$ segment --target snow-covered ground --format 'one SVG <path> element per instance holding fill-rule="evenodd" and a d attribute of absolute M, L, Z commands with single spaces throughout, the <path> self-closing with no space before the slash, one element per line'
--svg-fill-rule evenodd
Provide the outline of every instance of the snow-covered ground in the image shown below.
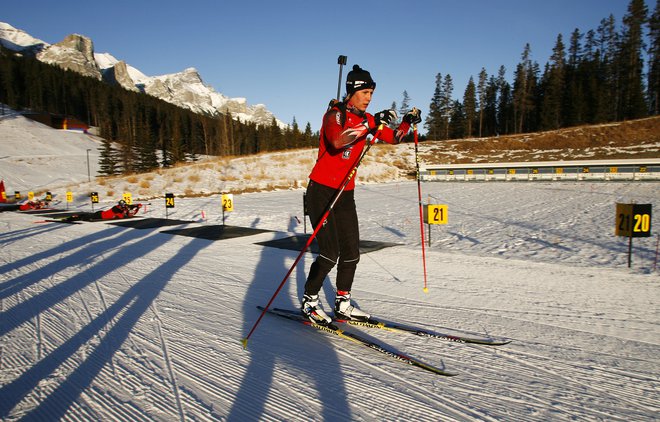
<path fill-rule="evenodd" d="M 660 203 L 660 184 L 652 182 L 432 183 L 422 184 L 424 200 L 448 205 L 449 224 L 431 228 L 431 246 L 426 248 L 429 292 L 424 293 L 416 182 L 399 180 L 358 185 L 356 192 L 362 239 L 399 244 L 362 255 L 353 291 L 357 304 L 379 317 L 439 331 L 454 330 L 484 333 L 513 339 L 507 346 L 491 347 L 452 343 L 430 338 L 349 327 L 397 351 L 460 374 L 443 378 L 331 335 L 267 314 L 243 350 L 241 342 L 260 315 L 255 307 L 266 303 L 299 252 L 273 248 L 258 243 L 302 233 L 302 188 L 234 195 L 235 211 L 225 214 L 226 225 L 271 230 L 248 236 L 216 241 L 163 233 L 170 229 L 222 224 L 220 195 L 178 199 L 168 218 L 189 221 L 182 226 L 138 230 L 100 222 L 79 224 L 35 223 L 45 217 L 15 212 L 0 212 L 0 419 L 6 420 L 235 420 L 592 420 L 653 421 L 660 415 L 660 278 L 656 262 L 658 237 L 634 239 L 632 269 L 627 268 L 627 239 L 614 237 L 616 202 Z M 314 255 L 306 254 L 275 301 L 276 307 L 295 308 Z M 139 217 L 165 217 L 164 199 L 153 199 Z M 325 304 L 335 298 L 328 280 L 322 295 Z M 86 199 L 77 198 L 71 209 L 90 210 Z"/>
<path fill-rule="evenodd" d="M 0 116 L 0 179 L 4 181 L 9 196 L 18 191 L 25 195 L 28 191 L 44 191 L 50 188 L 86 181 L 97 175 L 99 168 L 99 149 L 101 145 L 100 139 L 78 131 L 69 131 L 55 130 L 45 125 L 29 119 L 0 105 L 0 109 L 4 112 Z"/>

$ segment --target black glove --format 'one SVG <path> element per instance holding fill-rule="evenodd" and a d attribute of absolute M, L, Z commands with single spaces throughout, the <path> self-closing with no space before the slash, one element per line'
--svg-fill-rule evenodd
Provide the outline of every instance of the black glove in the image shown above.
<path fill-rule="evenodd" d="M 395 120 L 396 120 L 397 116 L 396 112 L 394 110 L 390 110 L 386 109 L 375 114 L 374 116 L 376 125 L 378 128 L 383 123 L 386 127 Z"/>
<path fill-rule="evenodd" d="M 406 113 L 403 118 L 403 121 L 412 125 L 418 124 L 422 121 L 421 116 L 421 112 L 419 109 L 413 108 L 413 109 Z"/>

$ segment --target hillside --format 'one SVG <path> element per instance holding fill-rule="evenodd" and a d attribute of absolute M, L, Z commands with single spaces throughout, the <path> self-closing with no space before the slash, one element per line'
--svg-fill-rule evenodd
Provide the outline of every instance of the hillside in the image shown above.
<path fill-rule="evenodd" d="M 421 152 L 422 159 L 427 163 L 440 164 L 488 162 L 511 162 L 612 159 L 641 158 L 660 158 L 660 115 L 650 118 L 605 124 L 573 127 L 551 131 L 464 140 L 452 140 L 425 144 Z"/>
<path fill-rule="evenodd" d="M 660 157 L 660 117 L 604 125 L 586 126 L 539 133 L 480 139 L 444 141 L 426 141 L 419 144 L 421 164 L 488 162 L 548 161 L 590 159 Z M 147 198 L 163 196 L 164 189 L 174 190 L 177 195 L 187 196 L 206 195 L 222 192 L 234 193 L 295 188 L 306 186 L 307 178 L 316 158 L 316 148 L 310 148 L 282 152 L 258 154 L 247 157 L 206 158 L 203 162 L 179 166 L 139 175 L 97 179 L 96 184 L 101 185 L 109 197 L 124 191 L 133 192 L 141 197 Z M 370 152 L 359 171 L 359 182 L 366 183 L 414 180 L 415 168 L 414 146 L 411 142 L 394 146 L 379 143 Z M 88 186 L 80 186 L 83 191 Z"/>
<path fill-rule="evenodd" d="M 0 158 L 3 164 L 0 175 L 5 181 L 8 190 L 33 190 L 38 193 L 48 190 L 71 190 L 85 196 L 91 191 L 98 191 L 102 198 L 114 198 L 126 191 L 143 200 L 161 196 L 167 191 L 179 196 L 205 196 L 222 192 L 234 193 L 276 190 L 304 187 L 316 157 L 316 148 L 311 148 L 259 154 L 242 157 L 206 157 L 195 163 L 184 164 L 143 174 L 112 177 L 94 177 L 98 168 L 99 139 L 81 133 L 58 131 L 16 115 L 10 115 L 0 119 Z M 547 132 L 476 139 L 420 142 L 419 147 L 421 164 L 487 162 L 510 162 L 621 158 L 660 157 L 660 116 L 639 120 L 591 126 L 583 126 Z M 414 144 L 406 143 L 395 146 L 379 143 L 371 150 L 359 172 L 359 181 L 365 183 L 413 180 L 415 170 Z M 87 184 L 86 148 L 91 148 L 90 154 L 92 182 Z M 52 148 L 62 142 L 66 145 L 81 144 L 75 153 L 61 147 Z M 57 178 L 43 178 L 45 174 L 63 175 Z M 50 171 L 42 171 L 47 165 Z"/>

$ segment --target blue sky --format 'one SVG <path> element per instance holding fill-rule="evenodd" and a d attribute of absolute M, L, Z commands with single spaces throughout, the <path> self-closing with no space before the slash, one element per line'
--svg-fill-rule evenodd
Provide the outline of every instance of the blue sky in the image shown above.
<path fill-rule="evenodd" d="M 461 99 L 470 76 L 476 78 L 482 67 L 492 76 L 504 64 L 510 82 L 526 42 L 531 45 L 532 59 L 543 66 L 550 56 L 559 33 L 567 43 L 572 31 L 577 28 L 583 33 L 597 28 L 601 20 L 613 14 L 619 27 L 630 0 L 564 0 L 542 1 L 518 0 L 441 0 L 319 1 L 313 0 L 243 1 L 174 1 L 67 1 L 33 0 L 5 2 L 1 9 L 0 19 L 49 43 L 60 42 L 67 34 L 78 33 L 92 38 L 97 53 L 108 52 L 151 76 L 177 72 L 189 67 L 196 67 L 205 82 L 229 97 L 246 97 L 249 104 L 263 103 L 281 120 L 291 124 L 294 116 L 302 129 L 308 121 L 317 131 L 328 101 L 336 95 L 339 69 L 336 58 L 341 54 L 349 57 L 342 76 L 356 63 L 371 72 L 378 85 L 369 111 L 373 113 L 401 102 L 404 89 L 410 95 L 412 105 L 426 112 L 435 86 L 435 76 L 450 74 L 454 80 L 454 98 Z M 655 2 L 647 0 L 647 6 L 652 13 Z"/>

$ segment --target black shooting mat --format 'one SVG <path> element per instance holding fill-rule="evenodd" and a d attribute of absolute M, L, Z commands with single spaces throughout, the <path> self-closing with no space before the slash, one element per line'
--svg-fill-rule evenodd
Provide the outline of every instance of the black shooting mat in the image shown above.
<path fill-rule="evenodd" d="M 32 214 L 52 214 L 57 213 L 68 212 L 70 211 L 60 209 L 48 208 L 45 208 L 41 209 L 33 209 L 29 210 L 21 211 L 21 213 Z"/>
<path fill-rule="evenodd" d="M 88 212 L 84 212 L 64 211 L 59 210 L 57 211 L 45 213 L 37 212 L 30 212 L 28 213 L 44 217 L 51 219 L 58 219 L 72 216 L 77 215 L 81 215 L 88 214 Z"/>
<path fill-rule="evenodd" d="M 171 219 L 157 218 L 141 218 L 133 218 L 121 219 L 117 221 L 114 221 L 110 224 L 122 227 L 125 227 L 137 229 L 151 229 L 163 227 L 168 226 L 189 224 L 193 223 L 192 221 Z"/>
<path fill-rule="evenodd" d="M 253 235 L 266 232 L 271 232 L 271 230 L 266 230 L 242 227 L 223 225 L 206 225 L 202 226 L 179 229 L 162 231 L 161 233 L 165 233 L 192 237 L 210 240 L 220 240 L 233 238 Z"/>
<path fill-rule="evenodd" d="M 279 239 L 255 243 L 260 245 L 282 249 L 300 251 L 308 241 L 310 234 L 303 234 Z M 361 254 L 372 252 L 389 247 L 402 245 L 397 243 L 364 240 L 360 240 L 359 245 L 359 249 Z M 319 249 L 315 238 L 309 247 L 307 252 L 318 254 Z"/>

